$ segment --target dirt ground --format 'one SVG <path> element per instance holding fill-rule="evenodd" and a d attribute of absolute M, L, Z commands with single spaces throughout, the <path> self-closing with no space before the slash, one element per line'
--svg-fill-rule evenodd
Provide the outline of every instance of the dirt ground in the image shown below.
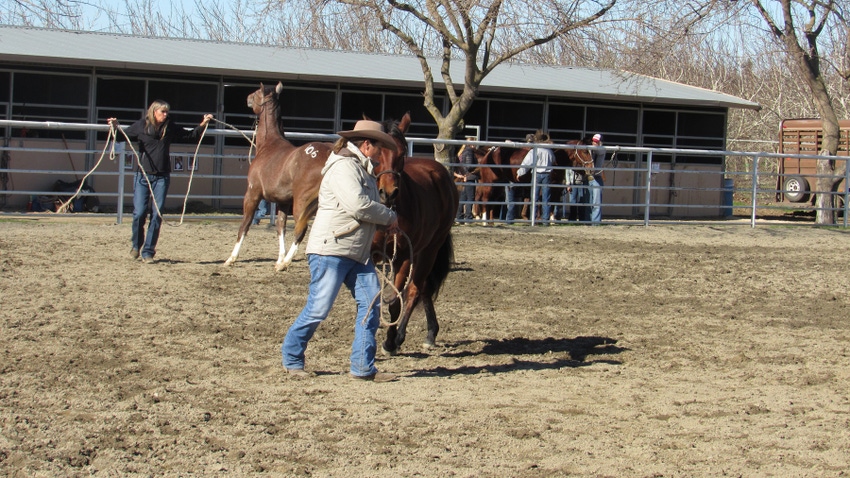
<path fill-rule="evenodd" d="M 0 474 L 7 476 L 157 475 L 382 476 L 624 476 L 647 477 L 736 476 L 846 476 L 850 470 L 850 357 L 850 231 L 804 227 L 731 225 L 503 227 L 461 226 L 455 227 L 456 264 L 436 304 L 441 326 L 437 349 L 423 350 L 424 316 L 415 315 L 400 355 L 380 357 L 378 368 L 402 375 L 399 381 L 382 384 L 356 382 L 346 375 L 354 309 L 352 298 L 344 294 L 307 349 L 307 368 L 317 376 L 299 381 L 282 373 L 279 347 L 285 331 L 304 304 L 309 276 L 302 250 L 289 271 L 275 273 L 276 239 L 264 224 L 251 230 L 239 263 L 223 268 L 237 234 L 236 222 L 198 222 L 164 226 L 156 264 L 145 264 L 128 257 L 130 228 L 111 219 L 24 219 L 0 221 Z"/>

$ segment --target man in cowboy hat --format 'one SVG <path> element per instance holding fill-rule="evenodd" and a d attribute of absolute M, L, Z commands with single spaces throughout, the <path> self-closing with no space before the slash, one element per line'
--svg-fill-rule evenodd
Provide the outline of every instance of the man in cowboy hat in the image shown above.
<path fill-rule="evenodd" d="M 373 174 L 374 163 L 385 147 L 397 153 L 396 141 L 383 130 L 380 123 L 361 119 L 352 130 L 338 132 L 339 138 L 322 171 L 323 177 L 319 190 L 318 207 L 306 248 L 306 253 L 311 275 L 307 303 L 286 334 L 281 348 L 284 367 L 290 375 L 300 377 L 311 376 L 304 370 L 305 354 L 308 343 L 318 326 L 328 315 L 343 283 L 350 290 L 357 304 L 357 314 L 350 359 L 350 375 L 355 378 L 379 382 L 395 380 L 396 375 L 378 372 L 375 366 L 376 341 L 375 335 L 379 325 L 380 302 L 380 284 L 370 253 L 372 240 L 378 227 L 386 227 L 389 234 L 399 233 L 396 213 L 380 203 L 376 180 Z"/>

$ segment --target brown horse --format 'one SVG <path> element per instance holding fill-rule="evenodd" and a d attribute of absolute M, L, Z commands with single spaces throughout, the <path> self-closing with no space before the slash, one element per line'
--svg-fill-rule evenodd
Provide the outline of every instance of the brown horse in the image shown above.
<path fill-rule="evenodd" d="M 451 232 L 458 206 L 459 195 L 451 175 L 443 165 L 430 158 L 407 158 L 405 153 L 407 149 L 405 135 L 410 124 L 410 114 L 406 114 L 399 122 L 387 124 L 386 129 L 397 142 L 398 155 L 385 154 L 375 170 L 382 201 L 397 212 L 400 227 L 407 237 L 394 237 L 395 243 L 382 232 L 376 234 L 372 247 L 373 253 L 391 255 L 395 251 L 391 261 L 395 275 L 393 279 L 396 289 L 401 291 L 402 300 L 396 298 L 388 305 L 393 325 L 388 328 L 383 348 L 390 353 L 395 353 L 405 340 L 407 323 L 414 309 L 421 300 L 427 321 L 426 347 L 434 347 L 439 327 L 433 302 L 449 272 L 454 253 Z"/>
<path fill-rule="evenodd" d="M 530 173 L 520 178 L 517 171 L 523 160 L 531 148 L 509 145 L 493 147 L 479 161 L 480 167 L 480 181 L 482 185 L 476 188 L 476 201 L 486 203 L 481 206 L 491 221 L 498 213 L 498 209 L 504 201 L 504 187 L 500 184 L 528 184 L 531 178 Z M 554 150 L 556 168 L 553 170 L 550 184 L 563 184 L 565 174 L 564 167 L 580 168 L 579 174 L 586 174 L 587 168 L 592 168 L 592 159 L 588 149 L 568 148 Z M 563 144 L 577 146 L 590 144 L 583 140 L 571 140 Z"/>
<path fill-rule="evenodd" d="M 223 265 L 230 266 L 236 261 L 261 198 L 277 205 L 277 217 L 276 228 L 279 244 L 279 254 L 275 267 L 278 271 L 287 269 L 306 234 L 309 220 L 316 213 L 318 191 L 321 180 L 321 171 L 331 151 L 332 143 L 313 142 L 297 147 L 286 139 L 280 124 L 280 94 L 283 86 L 279 82 L 276 87 L 259 85 L 261 87 L 247 97 L 247 105 L 259 116 L 254 140 L 257 150 L 248 172 L 247 187 L 243 200 L 243 218 L 238 234 L 237 242 L 230 256 Z M 287 254 L 285 243 L 285 230 L 289 212 L 295 219 L 294 240 Z"/>

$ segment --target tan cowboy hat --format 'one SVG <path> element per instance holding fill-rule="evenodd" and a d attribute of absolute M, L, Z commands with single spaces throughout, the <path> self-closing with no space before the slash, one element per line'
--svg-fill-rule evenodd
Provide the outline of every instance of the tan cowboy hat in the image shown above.
<path fill-rule="evenodd" d="M 356 139 L 368 139 L 376 141 L 383 147 L 391 149 L 393 152 L 398 153 L 397 145 L 393 137 L 383 131 L 381 124 L 375 121 L 367 120 L 358 120 L 353 130 L 341 131 L 336 134 L 349 140 Z"/>

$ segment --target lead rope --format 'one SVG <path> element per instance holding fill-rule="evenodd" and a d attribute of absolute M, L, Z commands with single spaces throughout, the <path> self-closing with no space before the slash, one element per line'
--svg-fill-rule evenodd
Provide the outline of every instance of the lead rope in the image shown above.
<path fill-rule="evenodd" d="M 82 179 L 75 193 L 66 201 L 57 208 L 56 213 L 67 213 L 71 202 L 79 195 L 84 185 L 86 180 L 99 166 L 105 156 L 111 140 L 113 140 L 113 145 L 115 136 L 114 131 L 110 128 L 107 139 L 100 157 L 94 166 Z M 109 159 L 114 161 L 114 147 Z"/>
<path fill-rule="evenodd" d="M 212 118 L 213 121 L 227 127 L 227 128 L 232 129 L 240 133 L 251 145 L 251 149 L 256 148 L 256 145 L 252 139 L 250 138 L 243 132 L 234 126 L 225 122 L 219 120 L 215 118 Z M 256 131 L 257 122 L 255 122 L 254 131 Z M 250 148 L 249 150 L 249 159 L 250 157 Z M 250 158 L 249 161 L 250 164 Z"/>
<path fill-rule="evenodd" d="M 408 250 L 412 252 L 412 242 L 409 237 L 403 230 L 394 235 L 392 256 L 387 254 L 388 241 L 389 236 L 385 237 L 384 242 L 383 251 L 372 254 L 378 256 L 381 260 L 382 267 L 376 270 L 380 277 L 381 287 L 379 291 L 371 301 L 367 310 L 371 310 L 379 298 L 383 297 L 384 291 L 387 287 L 391 288 L 395 296 L 400 302 L 400 310 L 404 311 L 404 299 L 400 290 L 395 287 L 394 282 L 395 273 L 392 265 L 398 253 L 398 236 L 400 235 L 408 242 Z M 395 326 L 401 319 L 401 312 L 397 321 L 389 322 L 384 319 L 384 310 L 381 306 L 379 316 L 381 325 L 386 327 Z M 408 275 L 404 283 L 409 284 L 413 271 L 413 263 L 411 262 Z M 362 319 L 364 326 L 368 320 L 369 314 Z M 383 300 L 381 304 L 389 304 L 392 300 Z"/>
<path fill-rule="evenodd" d="M 109 149 L 110 153 L 109 160 L 115 161 L 115 145 L 117 138 L 116 129 L 121 132 L 134 155 L 139 169 L 145 177 L 152 200 L 155 211 L 159 216 L 162 216 L 159 206 L 156 202 L 150 182 L 141 163 L 139 155 L 133 146 L 131 141 L 122 128 L 116 126 L 110 125 L 106 142 L 99 158 L 94 167 L 83 177 L 77 190 L 69 199 L 61 204 L 57 209 L 56 213 L 67 213 L 71 202 L 79 195 L 84 185 L 87 178 L 98 168 Z M 190 173 L 189 181 L 184 199 L 179 225 L 183 223 L 187 206 L 190 191 L 193 180 L 195 168 L 191 168 Z M 254 141 L 237 128 L 225 122 L 212 118 L 216 122 L 239 132 L 250 143 L 248 159 L 250 165 L 252 151 L 256 146 Z M 204 137 L 209 126 L 207 122 L 200 137 L 194 153 L 192 164 L 197 165 L 197 157 Z M 173 224 L 165 223 L 169 225 L 177 226 Z"/>
<path fill-rule="evenodd" d="M 191 169 L 189 182 L 186 195 L 184 199 L 183 210 L 179 223 L 175 224 L 165 221 L 161 213 L 160 207 L 156 200 L 151 183 L 142 165 L 140 156 L 133 146 L 132 142 L 122 128 L 110 125 L 110 129 L 118 129 L 122 133 L 134 156 L 139 169 L 145 179 L 152 203 L 154 212 L 163 219 L 163 223 L 173 227 L 182 225 L 194 172 L 194 167 Z M 191 165 L 198 165 L 197 160 L 198 152 L 209 124 L 206 124 L 197 144 Z M 113 156 L 114 154 L 114 143 L 117 139 L 117 135 L 113 140 Z"/>
<path fill-rule="evenodd" d="M 190 164 L 195 167 L 190 167 L 190 174 L 186 192 L 184 199 L 183 206 L 180 219 L 180 224 L 184 223 L 183 222 L 186 210 L 190 191 L 194 176 L 194 172 L 197 168 L 197 159 L 198 153 L 204 137 L 209 125 L 209 121 L 204 125 L 204 129 L 201 134 L 197 145 L 196 146 L 192 162 Z"/>
<path fill-rule="evenodd" d="M 137 166 L 145 179 L 150 195 L 154 211 L 158 215 L 162 217 L 159 206 L 156 201 L 148 175 L 147 175 L 141 162 L 140 156 L 133 146 L 132 142 L 122 128 L 110 124 L 110 129 L 118 129 L 124 137 L 135 158 Z M 113 142 L 117 141 L 117 133 L 116 135 Z M 113 155 L 114 153 L 114 144 L 113 146 Z"/>

